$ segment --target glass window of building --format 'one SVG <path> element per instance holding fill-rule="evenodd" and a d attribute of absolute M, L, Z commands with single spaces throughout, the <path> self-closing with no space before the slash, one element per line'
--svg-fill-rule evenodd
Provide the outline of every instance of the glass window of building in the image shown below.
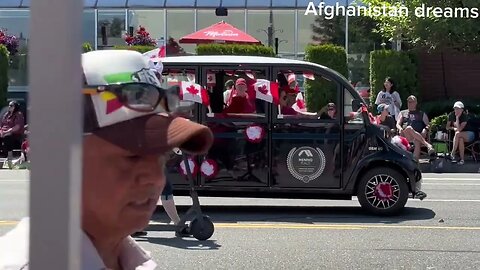
<path fill-rule="evenodd" d="M 145 7 L 149 8 L 153 7 L 156 8 L 160 7 L 164 7 L 164 0 L 128 0 L 128 6 L 129 8 L 140 7 Z"/>
<path fill-rule="evenodd" d="M 197 0 L 197 6 L 198 8 L 207 7 L 215 7 L 215 8 L 220 6 L 220 0 Z"/>
<path fill-rule="evenodd" d="M 269 21 L 270 11 L 266 10 L 247 10 L 247 32 L 252 36 L 258 40 L 263 44 L 268 45 L 268 40 L 269 41 L 268 37 L 267 32 L 269 25 Z M 271 40 L 273 46 L 273 39 L 272 41 Z"/>
<path fill-rule="evenodd" d="M 244 0 L 223 0 L 222 2 L 222 6 L 225 7 L 246 7 L 246 1 Z"/>
<path fill-rule="evenodd" d="M 99 8 L 106 7 L 126 7 L 126 0 L 99 0 L 97 2 L 97 6 L 95 6 Z"/>
<path fill-rule="evenodd" d="M 83 20 L 82 27 L 82 41 L 84 42 L 88 42 L 92 47 L 93 49 L 95 42 L 95 31 L 94 33 L 95 25 L 95 14 L 94 10 L 89 9 L 85 9 L 83 13 L 82 20 Z"/>
<path fill-rule="evenodd" d="M 215 11 L 211 9 L 207 10 L 203 10 L 199 9 L 197 12 L 197 29 L 199 30 L 210 26 L 218 22 L 222 21 L 222 20 L 243 31 L 245 30 L 245 14 L 244 10 L 228 10 L 228 16 L 223 17 L 219 17 L 215 16 Z"/>
<path fill-rule="evenodd" d="M 20 6 L 20 2 L 22 1 L 19 0 L 4 0 L 0 1 L 0 7 L 18 7 Z"/>
<path fill-rule="evenodd" d="M 272 7 L 275 8 L 292 7 L 292 8 L 295 7 L 296 1 L 286 0 L 273 0 L 272 3 Z"/>
<path fill-rule="evenodd" d="M 264 8 L 270 8 L 270 0 L 247 0 L 247 8 L 259 8 L 257 7 Z"/>
<path fill-rule="evenodd" d="M 11 62 L 9 72 L 9 86 L 25 86 L 28 84 L 27 63 L 28 42 L 29 34 L 30 12 L 27 10 L 5 10 L 0 12 L 0 27 L 9 35 L 14 35 L 19 41 L 18 51 L 15 55 L 11 56 Z"/>
<path fill-rule="evenodd" d="M 194 11 L 184 9 L 180 10 L 176 10 L 168 9 L 167 14 L 167 55 L 179 55 L 187 53 L 195 53 L 196 44 L 183 44 L 179 43 L 179 39 L 186 35 L 190 34 L 194 32 Z"/>
<path fill-rule="evenodd" d="M 164 44 L 165 40 L 165 35 L 164 14 L 164 10 L 151 9 L 153 10 L 129 10 L 128 17 L 128 21 L 129 27 L 133 27 L 135 32 L 139 26 L 145 27 L 146 31 L 148 31 L 153 39 L 157 40 L 157 44 L 160 46 Z"/>
<path fill-rule="evenodd" d="M 126 45 L 123 36 L 125 33 L 125 10 L 98 10 L 98 26 L 97 30 L 98 34 L 98 48 L 106 48 L 118 45 Z M 103 30 L 105 32 L 102 34 Z"/>
<path fill-rule="evenodd" d="M 295 19 L 295 15 L 294 11 L 288 10 L 273 10 L 273 24 L 275 32 L 273 37 L 278 38 L 279 42 L 278 47 L 278 52 L 280 56 L 288 58 L 293 58 L 295 54 Z"/>
<path fill-rule="evenodd" d="M 320 44 L 329 43 L 341 46 L 345 46 L 345 16 L 335 16 L 328 20 L 325 16 L 315 16 L 314 14 L 304 15 L 306 11 L 301 9 L 296 12 L 298 12 L 298 48 L 300 56 L 304 55 L 305 47 L 309 44 Z"/>
<path fill-rule="evenodd" d="M 192 7 L 192 9 L 195 5 L 195 0 L 166 0 L 165 5 L 167 8 L 172 7 Z"/>

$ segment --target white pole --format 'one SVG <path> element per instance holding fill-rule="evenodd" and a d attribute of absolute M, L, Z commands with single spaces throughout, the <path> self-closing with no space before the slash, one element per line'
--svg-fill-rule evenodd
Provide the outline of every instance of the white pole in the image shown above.
<path fill-rule="evenodd" d="M 29 127 L 31 131 L 31 146 L 30 227 L 30 262 L 29 269 L 34 270 L 53 269 L 80 270 L 80 218 L 82 127 L 82 101 L 81 90 L 82 80 L 81 57 L 81 19 L 84 1 L 74 0 L 44 0 L 31 2 L 31 36 L 29 60 L 29 73 L 31 110 Z"/>

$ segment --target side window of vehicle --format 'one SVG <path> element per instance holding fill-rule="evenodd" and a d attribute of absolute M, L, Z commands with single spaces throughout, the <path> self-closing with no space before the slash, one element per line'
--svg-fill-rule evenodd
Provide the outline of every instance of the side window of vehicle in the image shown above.
<path fill-rule="evenodd" d="M 174 90 L 178 93 L 182 93 L 182 81 L 191 84 L 196 84 L 196 69 L 184 69 L 168 68 L 164 68 L 160 80 L 160 84 L 162 88 L 167 89 L 178 88 Z M 201 88 L 198 84 L 197 87 L 199 92 L 195 94 L 187 94 L 191 96 L 187 96 L 181 98 L 183 98 L 180 102 L 181 106 L 185 108 L 191 108 L 186 111 L 182 111 L 182 116 L 189 118 L 193 118 L 194 114 L 195 102 L 201 103 Z M 198 101 L 194 100 L 197 95 L 198 97 Z"/>
<path fill-rule="evenodd" d="M 206 70 L 206 86 L 210 99 L 210 107 L 211 111 L 207 115 L 208 118 L 218 117 L 221 115 L 222 118 L 265 118 L 267 110 L 267 101 L 258 97 L 256 92 L 256 88 L 261 82 L 266 81 L 267 77 L 266 69 L 250 69 L 246 68 L 228 69 L 217 69 L 214 68 Z"/>
<path fill-rule="evenodd" d="M 346 89 L 344 89 L 344 121 L 345 123 L 354 124 L 363 124 L 364 122 L 361 112 L 361 108 L 355 108 L 355 99 L 353 95 Z"/>
<path fill-rule="evenodd" d="M 277 80 L 279 92 L 279 105 L 277 111 L 277 118 L 303 118 L 327 120 L 337 120 L 338 91 L 337 83 L 321 75 L 308 70 L 282 70 L 277 73 Z"/>

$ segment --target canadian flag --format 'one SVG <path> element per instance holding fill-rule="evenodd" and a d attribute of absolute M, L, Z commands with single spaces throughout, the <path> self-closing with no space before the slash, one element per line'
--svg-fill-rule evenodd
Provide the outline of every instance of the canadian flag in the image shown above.
<path fill-rule="evenodd" d="M 164 58 L 166 54 L 165 52 L 166 52 L 165 46 L 160 47 L 162 48 L 157 48 L 153 50 L 147 52 L 143 54 L 144 57 L 148 59 L 149 64 L 150 68 L 157 70 L 161 75 L 163 68 L 162 58 Z"/>
<path fill-rule="evenodd" d="M 216 82 L 216 74 L 214 73 L 207 73 L 207 86 L 215 86 Z"/>
<path fill-rule="evenodd" d="M 200 86 L 199 84 L 194 84 L 196 83 L 182 81 L 180 84 L 181 88 L 180 95 L 180 99 L 182 100 L 191 101 L 209 106 L 210 105 L 209 98 L 207 91 Z"/>
<path fill-rule="evenodd" d="M 278 83 L 269 81 L 264 79 L 257 79 L 257 81 L 254 85 L 257 100 L 258 99 L 260 99 L 266 101 L 270 103 L 278 104 L 279 102 L 278 85 Z"/>
<path fill-rule="evenodd" d="M 303 75 L 304 78 L 311 80 L 315 80 L 314 74 L 311 72 L 304 72 Z"/>
<path fill-rule="evenodd" d="M 292 106 L 293 109 L 298 112 L 304 112 L 308 111 L 306 109 L 305 101 L 302 93 L 298 93 L 296 97 L 296 102 Z"/>

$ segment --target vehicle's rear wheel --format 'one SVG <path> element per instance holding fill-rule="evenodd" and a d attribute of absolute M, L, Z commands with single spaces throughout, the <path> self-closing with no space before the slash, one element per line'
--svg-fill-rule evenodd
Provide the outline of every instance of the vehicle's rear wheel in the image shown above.
<path fill-rule="evenodd" d="M 407 201 L 409 190 L 407 181 L 403 175 L 394 169 L 386 167 L 381 167 L 379 168 L 371 169 L 365 174 L 363 176 L 358 186 L 357 195 L 359 202 L 364 209 L 371 213 L 378 215 L 394 215 L 399 213 L 404 207 Z"/>

